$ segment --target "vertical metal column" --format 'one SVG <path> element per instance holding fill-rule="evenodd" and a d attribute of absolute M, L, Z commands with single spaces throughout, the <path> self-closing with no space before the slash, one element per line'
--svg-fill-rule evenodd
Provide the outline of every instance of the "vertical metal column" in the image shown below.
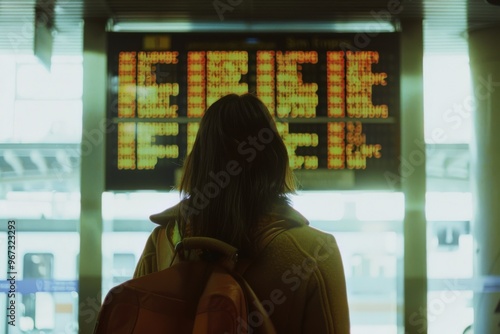
<path fill-rule="evenodd" d="M 427 279 L 425 197 L 426 192 L 425 155 L 423 107 L 423 28 L 421 20 L 415 21 L 402 21 L 401 50 L 401 63 L 402 75 L 401 82 L 402 120 L 402 130 L 401 134 L 402 148 L 401 162 L 406 162 L 401 168 L 402 185 L 405 197 L 404 240 L 404 322 L 406 334 L 427 334 Z"/>
<path fill-rule="evenodd" d="M 102 252 L 101 244 L 102 224 L 102 204 L 101 200 L 104 189 L 104 177 L 105 173 L 104 156 L 106 93 L 106 46 L 105 21 L 86 20 L 84 24 L 83 52 L 83 126 L 81 152 L 81 201 L 80 234 L 79 289 L 79 333 L 92 333 L 101 302 Z"/>
<path fill-rule="evenodd" d="M 473 222 L 473 234 L 475 243 L 474 262 L 474 276 L 479 284 L 475 284 L 476 290 L 474 294 L 474 333 L 500 333 L 500 173 L 500 132 L 498 128 L 500 121 L 500 46 L 498 42 L 500 26 L 496 26 L 469 32 L 469 51 L 475 101 L 473 146 L 471 144 L 472 178 L 472 188 L 474 213 Z"/>

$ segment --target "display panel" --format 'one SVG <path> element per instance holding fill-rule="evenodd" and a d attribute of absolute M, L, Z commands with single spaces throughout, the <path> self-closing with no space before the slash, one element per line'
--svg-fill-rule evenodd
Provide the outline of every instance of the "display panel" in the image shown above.
<path fill-rule="evenodd" d="M 280 133 L 287 147 L 291 164 L 303 189 L 399 189 L 400 137 L 399 58 L 399 34 L 381 33 L 360 45 L 357 34 L 312 33 L 170 33 L 108 33 L 108 89 L 106 173 L 106 190 L 171 189 L 177 185 L 183 162 L 192 147 L 198 128 L 199 121 L 207 107 L 222 96 L 231 93 L 255 93 L 268 107 L 275 118 Z"/>

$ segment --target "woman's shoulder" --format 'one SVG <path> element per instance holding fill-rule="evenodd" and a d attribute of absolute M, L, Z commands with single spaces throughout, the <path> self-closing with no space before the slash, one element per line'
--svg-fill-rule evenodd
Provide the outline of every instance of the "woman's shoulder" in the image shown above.
<path fill-rule="evenodd" d="M 319 230 L 310 226 L 309 221 L 299 212 L 289 205 L 282 205 L 274 208 L 272 212 L 263 220 L 259 229 L 261 237 L 261 240 L 265 240 L 266 235 L 272 235 L 267 239 L 267 243 L 271 245 L 275 242 L 277 247 L 284 248 L 290 251 L 295 250 L 305 256 L 323 251 L 334 252 L 339 252 L 335 238 L 332 234 Z"/>
<path fill-rule="evenodd" d="M 321 253 L 326 252 L 330 254 L 334 252 L 338 253 L 338 246 L 335 238 L 333 234 L 322 231 L 308 225 L 305 225 L 287 230 L 283 237 L 287 239 L 292 246 L 303 252 L 306 254 L 314 254 L 314 257 Z"/>

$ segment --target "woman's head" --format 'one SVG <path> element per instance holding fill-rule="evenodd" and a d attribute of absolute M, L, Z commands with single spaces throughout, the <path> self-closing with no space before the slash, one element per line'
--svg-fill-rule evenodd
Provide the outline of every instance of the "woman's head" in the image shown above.
<path fill-rule="evenodd" d="M 185 162 L 184 171 L 180 187 L 181 192 L 185 199 L 181 217 L 181 227 L 189 220 L 194 233 L 218 238 L 239 247 L 244 246 L 249 230 L 256 221 L 270 210 L 272 205 L 286 200 L 286 194 L 295 191 L 294 179 L 290 167 L 286 148 L 277 131 L 275 123 L 267 108 L 258 98 L 251 94 L 238 95 L 231 94 L 221 98 L 209 107 L 202 118 L 196 139 L 191 152 Z"/>

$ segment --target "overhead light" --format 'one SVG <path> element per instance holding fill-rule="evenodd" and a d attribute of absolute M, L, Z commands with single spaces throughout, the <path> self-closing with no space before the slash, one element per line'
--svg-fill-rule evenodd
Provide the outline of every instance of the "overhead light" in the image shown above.
<path fill-rule="evenodd" d="M 265 23 L 253 23 L 237 22 L 231 23 L 209 22 L 202 23 L 186 22 L 176 22 L 154 21 L 141 22 L 137 21 L 119 21 L 108 24 L 108 31 L 119 32 L 212 32 L 230 31 L 241 32 L 290 32 L 294 31 L 301 32 L 341 32 L 350 33 L 367 32 L 394 32 L 397 30 L 394 22 L 369 21 L 339 22 L 311 22 Z"/>

